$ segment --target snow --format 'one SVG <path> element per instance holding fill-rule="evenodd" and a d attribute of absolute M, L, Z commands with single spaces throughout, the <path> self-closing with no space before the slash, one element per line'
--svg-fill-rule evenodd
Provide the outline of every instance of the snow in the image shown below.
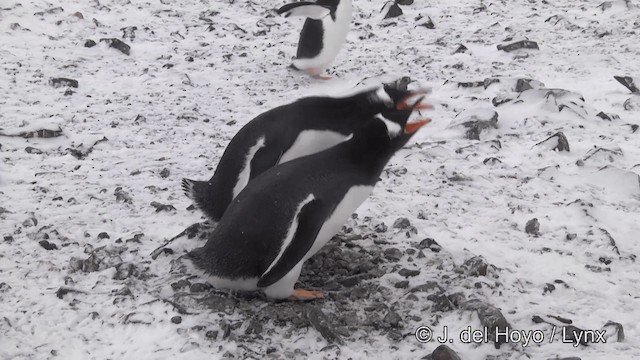
<path fill-rule="evenodd" d="M 581 329 L 600 329 L 609 319 L 624 325 L 625 341 L 576 347 L 556 341 L 528 346 L 448 343 L 463 359 L 544 359 L 562 357 L 633 359 L 640 357 L 640 285 L 637 280 L 640 224 L 640 131 L 633 132 L 631 125 L 640 125 L 640 111 L 623 109 L 623 103 L 633 95 L 612 76 L 639 76 L 640 52 L 638 41 L 640 9 L 620 1 L 568 1 L 538 2 L 416 1 L 399 17 L 381 21 L 382 2 L 355 0 L 353 24 L 345 45 L 330 70 L 333 80 L 320 82 L 288 68 L 301 23 L 274 16 L 282 1 L 221 0 L 132 2 L 128 0 L 59 1 L 5 0 L 0 5 L 0 334 L 0 358 L 192 359 L 266 356 L 267 347 L 276 347 L 273 358 L 304 357 L 297 349 L 314 358 L 420 358 L 432 352 L 439 343 L 419 343 L 412 334 L 420 325 L 457 334 L 468 326 L 481 327 L 476 313 L 467 311 L 435 312 L 424 295 L 416 303 L 406 300 L 407 290 L 394 288 L 400 266 L 423 270 L 410 280 L 409 288 L 431 281 L 447 285 L 446 294 L 461 292 L 500 308 L 514 329 L 551 331 L 549 325 L 532 323 L 532 315 L 557 315 L 569 318 Z M 342 345 L 330 346 L 316 329 L 268 324 L 263 336 L 222 338 L 223 323 L 244 322 L 238 334 L 246 329 L 242 312 L 217 313 L 187 301 L 185 315 L 165 300 L 173 295 L 170 284 L 182 276 L 173 272 L 172 263 L 182 252 L 202 245 L 202 239 L 182 239 L 169 253 L 152 260 L 151 252 L 201 218 L 181 191 L 181 178 L 209 178 L 228 141 L 242 125 L 265 110 L 311 94 L 341 95 L 402 76 L 411 76 L 413 88 L 432 88 L 428 99 L 437 109 L 419 114 L 434 120 L 394 157 L 368 200 L 357 211 L 360 219 L 368 217 L 391 225 L 399 217 L 408 217 L 419 233 L 408 239 L 403 230 L 392 229 L 381 235 L 388 244 L 374 244 L 369 237 L 356 242 L 363 250 L 408 249 L 425 237 L 434 238 L 444 249 L 421 258 L 404 255 L 399 263 L 381 263 L 384 276 L 363 281 L 367 285 L 385 287 L 385 291 L 361 302 L 396 304 L 402 317 L 401 340 L 392 339 L 379 328 L 354 329 Z M 498 111 L 497 129 L 484 129 L 480 140 L 469 140 L 454 124 L 459 113 L 481 113 Z M 453 270 L 472 256 L 483 256 L 499 277 L 464 277 Z M 485 87 L 459 88 L 457 82 L 480 82 L 490 77 L 535 79 L 534 89 L 515 94 L 512 79 Z M 561 153 L 536 144 L 561 130 L 566 135 L 572 151 Z M 74 269 L 74 259 L 86 260 L 92 252 L 109 254 L 93 273 Z M 499 51 L 495 46 L 512 42 L 506 38 L 536 40 L 540 50 Z M 99 41 L 103 38 L 119 38 L 132 47 L 129 57 Z M 133 263 L 140 274 L 117 281 L 115 264 Z M 59 77 L 77 79 L 79 88 L 53 88 L 48 80 Z M 59 136 L 23 138 L 20 134 L 42 129 L 63 131 Z M 525 225 L 532 217 L 540 221 L 540 235 L 526 234 Z M 246 302 L 261 313 L 276 305 L 268 301 Z M 324 311 L 341 311 L 329 298 L 316 304 Z M 545 97 L 542 88 L 567 90 L 566 96 Z M 173 205 L 177 210 L 156 212 L 151 201 Z M 434 21 L 435 30 L 415 25 L 428 16 Z M 135 38 L 122 38 L 124 27 L 136 26 Z M 495 107 L 490 101 L 497 95 L 513 99 Z M 198 326 L 221 331 L 213 341 Z M 596 116 L 600 111 L 620 116 L 608 122 Z M 38 243 L 44 239 L 59 249 L 47 251 Z M 56 296 L 61 287 L 82 291 Z M 175 315 L 183 316 L 180 325 L 169 321 Z M 556 289 L 550 293 L 542 290 L 552 282 Z M 469 51 L 452 53 L 462 43 Z M 88 38 L 98 45 L 85 48 Z M 27 153 L 27 146 L 43 151 Z M 501 161 L 483 163 L 490 156 Z"/>

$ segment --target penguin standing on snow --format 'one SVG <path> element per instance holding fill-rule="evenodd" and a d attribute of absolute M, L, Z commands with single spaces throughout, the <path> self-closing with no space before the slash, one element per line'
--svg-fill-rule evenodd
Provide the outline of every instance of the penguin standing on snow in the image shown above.
<path fill-rule="evenodd" d="M 365 91 L 345 98 L 319 97 L 311 97 L 300 99 L 292 103 L 275 108 L 260 115 L 245 125 L 231 140 L 218 164 L 214 174 L 209 181 L 197 181 L 183 178 L 182 186 L 185 193 L 206 216 L 215 223 L 220 220 L 230 203 L 251 180 L 268 169 L 296 158 L 324 150 L 345 140 L 360 125 L 377 113 L 395 108 L 402 109 L 409 107 L 408 102 L 411 98 L 425 92 L 414 92 L 398 89 L 392 85 L 385 85 L 376 89 Z M 430 105 L 417 103 L 416 109 L 428 109 Z"/>
<path fill-rule="evenodd" d="M 323 298 L 322 292 L 294 289 L 304 263 L 333 237 L 356 208 L 369 196 L 383 169 L 394 153 L 407 143 L 419 128 L 428 123 L 428 119 L 407 123 L 413 109 L 391 110 L 372 118 L 355 131 L 350 139 L 325 151 L 297 159 L 269 170 L 250 183 L 231 204 L 204 246 L 188 253 L 186 257 L 196 269 L 204 271 L 214 287 L 249 291 L 262 290 L 270 298 L 298 300 Z"/>
<path fill-rule="evenodd" d="M 299 70 L 303 70 L 315 78 L 328 79 L 328 77 L 322 76 L 321 72 L 328 67 L 335 58 L 344 44 L 348 33 L 352 14 L 352 0 L 318 0 L 314 2 L 301 1 L 285 5 L 277 10 L 278 14 L 288 17 L 293 16 L 307 17 L 299 38 L 297 54 L 293 61 L 293 66 Z"/>

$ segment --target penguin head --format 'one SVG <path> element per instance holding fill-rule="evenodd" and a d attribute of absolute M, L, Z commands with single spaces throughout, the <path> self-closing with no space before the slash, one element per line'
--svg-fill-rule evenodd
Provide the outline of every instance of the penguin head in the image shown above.
<path fill-rule="evenodd" d="M 398 109 L 394 108 L 386 110 L 376 115 L 360 129 L 354 133 L 354 137 L 359 139 L 357 141 L 365 146 L 370 152 L 379 154 L 383 153 L 390 156 L 405 145 L 414 134 L 423 126 L 429 123 L 431 119 L 425 119 L 408 121 L 412 114 L 418 107 L 423 98 L 420 98 L 415 104 L 408 108 L 404 109 Z"/>
<path fill-rule="evenodd" d="M 384 84 L 373 92 L 371 99 L 372 103 L 378 105 L 376 107 L 379 112 L 394 110 L 406 110 L 411 109 L 415 110 L 424 109 L 432 109 L 431 105 L 418 102 L 412 103 L 411 100 L 418 96 L 428 94 L 428 91 L 422 90 L 411 91 L 406 89 L 406 87 L 400 86 L 394 83 Z"/>

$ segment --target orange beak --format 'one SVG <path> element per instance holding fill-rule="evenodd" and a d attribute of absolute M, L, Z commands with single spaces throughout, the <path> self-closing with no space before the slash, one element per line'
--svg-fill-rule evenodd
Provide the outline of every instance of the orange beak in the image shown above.
<path fill-rule="evenodd" d="M 418 100 L 417 103 L 410 104 L 409 101 L 412 98 L 419 95 L 427 95 L 429 92 L 422 90 L 418 91 L 412 92 L 407 95 L 398 102 L 396 106 L 396 110 L 408 110 L 406 109 L 422 110 L 433 109 L 432 105 L 425 103 L 420 103 L 424 97 Z"/>
<path fill-rule="evenodd" d="M 426 118 L 428 119 L 422 119 L 411 123 L 407 123 L 405 126 L 404 133 L 407 134 L 413 134 L 423 126 L 431 122 L 431 119 Z"/>

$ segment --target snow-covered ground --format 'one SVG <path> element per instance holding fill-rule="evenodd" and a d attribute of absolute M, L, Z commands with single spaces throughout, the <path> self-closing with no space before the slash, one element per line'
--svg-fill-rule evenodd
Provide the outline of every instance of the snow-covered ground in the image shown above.
<path fill-rule="evenodd" d="M 126 0 L 61 1 L 3 0 L 0 4 L 0 338 L 0 359 L 59 359 L 362 358 L 407 359 L 428 356 L 440 343 L 416 341 L 415 329 L 427 325 L 438 335 L 446 326 L 453 341 L 446 343 L 464 359 L 640 358 L 640 268 L 636 257 L 640 251 L 640 98 L 614 80 L 613 75 L 640 77 L 640 10 L 637 1 L 416 1 L 399 17 L 382 20 L 383 1 L 354 0 L 354 17 L 348 41 L 329 72 L 335 79 L 321 83 L 288 68 L 303 20 L 278 18 L 273 10 L 285 2 L 273 0 L 130 1 Z M 213 290 L 180 272 L 175 259 L 205 240 L 183 236 L 153 260 L 151 252 L 201 218 L 181 191 L 180 178 L 209 179 L 229 139 L 241 126 L 261 112 L 308 94 L 345 94 L 365 78 L 368 84 L 410 75 L 413 87 L 431 87 L 432 121 L 390 163 L 376 189 L 339 236 L 303 269 L 302 284 L 325 291 L 327 299 L 310 303 L 270 302 L 262 296 Z M 462 329 L 481 329 L 481 314 L 498 307 L 512 329 L 545 334 L 541 344 L 467 344 L 458 339 Z M 607 326 L 607 342 L 576 346 L 563 341 L 550 324 L 533 322 L 534 317 L 561 316 L 583 330 L 600 330 L 609 320 L 623 325 L 623 341 Z M 537 42 L 538 48 L 505 52 L 496 47 L 524 39 Z M 110 45 L 101 39 L 118 38 L 130 46 L 129 56 Z M 55 86 L 55 78 L 77 79 L 77 86 Z M 485 120 L 485 129 L 475 132 L 464 123 Z M 558 151 L 559 138 L 568 142 L 570 151 Z M 435 28 L 424 26 L 430 16 Z"/>

